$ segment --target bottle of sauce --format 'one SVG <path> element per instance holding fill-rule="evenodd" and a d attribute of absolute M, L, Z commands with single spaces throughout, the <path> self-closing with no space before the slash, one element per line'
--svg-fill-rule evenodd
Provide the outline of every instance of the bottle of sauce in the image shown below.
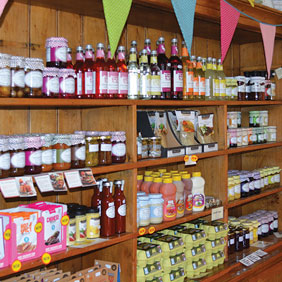
<path fill-rule="evenodd" d="M 143 182 L 143 175 L 137 175 L 137 191 L 141 191 L 141 186 Z"/>
<path fill-rule="evenodd" d="M 189 56 L 188 51 L 186 46 L 185 41 L 182 41 L 182 56 L 183 76 L 183 100 L 193 100 L 193 69 Z"/>
<path fill-rule="evenodd" d="M 118 76 L 117 67 L 114 56 L 112 57 L 110 44 L 109 46 L 108 44 L 107 63 L 107 70 L 108 76 L 107 81 L 108 85 L 107 90 L 107 98 L 109 98 L 111 99 L 117 96 L 118 90 Z"/>
<path fill-rule="evenodd" d="M 122 99 L 126 99 L 128 94 L 128 72 L 127 67 L 125 61 L 125 47 L 123 46 L 119 46 L 118 49 L 118 59 L 117 63 L 118 81 L 118 92 L 115 97 L 115 98 Z"/>
<path fill-rule="evenodd" d="M 196 69 L 195 73 L 194 82 L 194 86 L 196 85 L 197 92 L 194 92 L 194 99 L 199 100 L 205 100 L 205 80 L 205 76 L 204 72 L 202 68 L 202 59 L 201 57 L 197 57 Z"/>
<path fill-rule="evenodd" d="M 89 45 L 86 45 L 85 54 L 85 61 L 83 66 L 84 86 L 85 91 L 84 93 L 86 98 L 94 98 L 95 93 L 96 89 L 95 82 L 96 81 L 95 76 L 94 66 L 93 57 L 93 53 L 92 49 L 93 49 L 91 44 L 87 44 Z"/>
<path fill-rule="evenodd" d="M 101 235 L 106 237 L 113 236 L 115 233 L 115 207 L 114 200 L 112 196 L 112 182 L 104 182 L 103 185 L 102 199 L 101 210 Z"/>
<path fill-rule="evenodd" d="M 176 208 L 176 187 L 172 182 L 172 178 L 165 178 L 160 188 L 160 192 L 163 196 L 164 201 L 163 206 L 163 220 L 166 221 L 171 221 L 176 219 L 176 213 L 177 215 Z"/>
<path fill-rule="evenodd" d="M 74 67 L 72 61 L 72 50 L 73 49 L 69 48 L 67 50 L 67 63 L 66 68 L 69 69 L 73 69 Z"/>
<path fill-rule="evenodd" d="M 171 81 L 170 64 L 165 54 L 165 41 L 163 37 L 158 38 L 158 45 L 157 49 L 158 55 L 158 65 L 161 71 L 161 99 L 170 99 L 171 97 Z"/>
<path fill-rule="evenodd" d="M 183 91 L 183 80 L 182 63 L 178 55 L 177 39 L 173 38 L 171 41 L 171 56 L 169 60 L 170 65 L 171 69 L 171 99 L 175 100 L 176 99 L 182 99 Z"/>
<path fill-rule="evenodd" d="M 161 98 L 161 80 L 160 69 L 157 63 L 157 53 L 154 49 L 151 53 L 151 57 L 150 61 L 151 65 L 150 64 L 151 74 L 151 79 L 150 83 L 151 83 L 150 87 L 150 91 L 151 99 L 157 99 L 157 100 Z"/>
<path fill-rule="evenodd" d="M 173 183 L 176 187 L 176 209 L 177 213 L 176 218 L 179 218 L 184 216 L 184 184 L 181 180 L 181 176 L 179 175 L 174 175 L 173 178 Z"/>
<path fill-rule="evenodd" d="M 83 98 L 85 92 L 84 85 L 83 71 L 84 61 L 83 48 L 80 46 L 78 46 L 76 50 L 76 62 L 74 66 L 75 71 L 76 75 L 75 86 L 75 93 L 77 98 Z"/>
<path fill-rule="evenodd" d="M 182 181 L 184 184 L 184 200 L 185 214 L 187 214 L 192 213 L 193 207 L 193 203 L 192 190 L 193 184 L 191 179 L 191 175 L 189 174 L 183 174 L 182 177 Z"/>
<path fill-rule="evenodd" d="M 141 191 L 146 193 L 147 194 L 151 193 L 150 192 L 150 187 L 153 181 L 153 177 L 149 176 L 145 176 L 144 179 L 144 180 L 141 186 Z"/>
<path fill-rule="evenodd" d="M 154 194 L 156 193 L 160 193 L 160 187 L 162 184 L 162 178 L 160 177 L 155 177 L 153 180 L 153 182 L 150 187 L 149 189 L 150 193 Z"/>
<path fill-rule="evenodd" d="M 97 181 L 96 185 L 94 185 L 94 193 L 91 200 L 91 207 L 96 208 L 99 210 L 99 214 L 101 215 L 101 210 L 102 194 L 103 185 L 102 181 Z"/>
<path fill-rule="evenodd" d="M 201 172 L 194 172 L 192 175 L 192 181 L 193 185 L 192 187 L 193 205 L 193 212 L 202 211 L 204 210 L 205 206 L 205 196 L 204 189 L 205 181 L 203 177 L 201 177 Z"/>
<path fill-rule="evenodd" d="M 107 82 L 108 77 L 107 70 L 107 65 L 105 61 L 104 47 L 103 43 L 98 43 L 97 46 L 96 62 L 94 64 L 94 69 L 96 73 L 96 87 L 95 98 L 99 99 L 104 98 L 106 98 L 107 92 L 108 83 Z"/>
<path fill-rule="evenodd" d="M 144 48 L 147 52 L 148 60 L 150 63 L 151 59 L 151 40 L 149 39 L 145 39 L 144 46 Z"/>
<path fill-rule="evenodd" d="M 114 182 L 115 188 L 114 200 L 116 219 L 116 225 L 115 223 L 116 229 L 116 233 L 119 234 L 124 233 L 126 230 L 126 199 L 123 191 L 124 189 L 124 180 L 117 180 Z"/>

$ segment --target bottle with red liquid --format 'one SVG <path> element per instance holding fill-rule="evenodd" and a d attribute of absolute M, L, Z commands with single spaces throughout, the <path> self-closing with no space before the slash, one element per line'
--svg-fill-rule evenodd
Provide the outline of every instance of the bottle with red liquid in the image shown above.
<path fill-rule="evenodd" d="M 107 92 L 108 83 L 107 82 L 108 77 L 107 70 L 107 64 L 105 61 L 104 46 L 102 43 L 98 43 L 97 46 L 96 60 L 94 64 L 94 69 L 96 73 L 96 89 L 95 98 L 101 99 L 102 98 L 106 98 Z"/>
<path fill-rule="evenodd" d="M 122 99 L 126 99 L 128 94 L 128 73 L 127 66 L 125 62 L 125 47 L 123 46 L 119 46 L 118 49 L 118 59 L 117 63 L 118 79 L 118 92 L 115 98 Z"/>
<path fill-rule="evenodd" d="M 119 233 L 124 233 L 126 230 L 126 198 L 125 198 L 123 190 L 124 190 L 124 180 L 117 180 L 114 182 L 115 188 L 114 201 L 115 205 L 116 223 L 116 233 L 121 234 Z"/>
<path fill-rule="evenodd" d="M 103 185 L 102 199 L 101 210 L 101 235 L 107 237 L 115 235 L 115 219 L 116 221 L 115 214 L 115 205 L 114 200 L 112 196 L 112 182 L 104 182 Z"/>
<path fill-rule="evenodd" d="M 176 99 L 182 99 L 183 93 L 183 79 L 182 62 L 178 56 L 177 38 L 173 38 L 171 41 L 171 56 L 169 60 L 170 65 L 171 69 L 171 99 L 175 100 Z"/>
<path fill-rule="evenodd" d="M 158 55 L 157 59 L 158 61 L 158 65 L 160 69 L 161 79 L 161 94 L 160 98 L 163 99 L 170 99 L 171 97 L 171 79 L 170 64 L 165 54 L 165 41 L 163 37 L 160 37 L 157 42 L 157 49 Z"/>
<path fill-rule="evenodd" d="M 115 61 L 115 56 L 112 57 L 110 44 L 109 46 L 108 44 L 107 64 L 108 75 L 107 82 L 108 80 L 107 94 L 107 98 L 113 99 L 116 95 L 117 97 L 118 89 L 118 78 L 117 65 Z"/>
<path fill-rule="evenodd" d="M 84 88 L 85 90 L 84 95 L 85 93 L 84 97 L 89 98 L 93 98 L 95 97 L 96 85 L 95 86 L 96 78 L 94 68 L 92 45 L 91 44 L 87 44 L 89 45 L 86 45 L 85 54 L 85 61 L 83 67 L 84 74 L 83 72 L 84 80 Z"/>
<path fill-rule="evenodd" d="M 151 40 L 149 39 L 145 39 L 144 45 L 144 49 L 146 49 L 148 58 L 148 62 L 152 61 L 150 60 L 151 56 Z"/>
<path fill-rule="evenodd" d="M 73 49 L 69 48 L 67 50 L 67 63 L 66 68 L 69 69 L 73 69 L 74 67 L 72 61 L 72 50 Z"/>
<path fill-rule="evenodd" d="M 83 48 L 80 46 L 78 46 L 76 50 L 76 62 L 74 66 L 75 72 L 76 74 L 75 89 L 76 98 L 83 98 L 84 90 L 84 86 L 83 69 L 84 61 Z"/>
<path fill-rule="evenodd" d="M 91 207 L 96 208 L 98 208 L 100 216 L 101 216 L 101 208 L 102 194 L 103 182 L 101 181 L 97 181 L 96 185 L 94 185 L 94 193 L 91 200 Z"/>

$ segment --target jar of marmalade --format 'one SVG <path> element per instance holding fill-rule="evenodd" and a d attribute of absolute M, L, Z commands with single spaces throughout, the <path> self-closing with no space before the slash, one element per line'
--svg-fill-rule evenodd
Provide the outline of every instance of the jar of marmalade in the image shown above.
<path fill-rule="evenodd" d="M 41 151 L 42 149 L 42 172 L 48 172 L 52 170 L 53 168 L 53 151 L 52 146 L 53 138 L 53 134 L 46 134 L 41 136 L 42 146 Z"/>
<path fill-rule="evenodd" d="M 25 161 L 24 142 L 24 138 L 20 136 L 10 136 L 9 138 L 10 158 L 11 163 L 10 164 L 10 174 L 9 172 L 10 177 L 13 177 L 20 176 L 24 175 L 25 169 Z"/>
<path fill-rule="evenodd" d="M 62 37 L 51 37 L 46 39 L 46 45 L 45 43 L 46 51 L 46 66 L 49 67 L 66 68 L 67 64 L 67 56 L 68 40 Z"/>
<path fill-rule="evenodd" d="M 9 143 L 8 142 L 9 139 L 5 136 L 0 136 L 0 178 L 5 178 L 9 177 L 10 161 Z"/>
<path fill-rule="evenodd" d="M 72 134 L 71 137 L 71 168 L 84 168 L 85 166 L 85 136 L 80 134 Z"/>
<path fill-rule="evenodd" d="M 25 174 L 37 174 L 42 172 L 42 153 L 41 149 L 42 145 L 41 138 L 40 136 L 26 136 L 25 138 L 24 136 L 25 156 Z"/>
<path fill-rule="evenodd" d="M 16 56 L 12 56 L 11 59 L 11 97 L 18 98 L 23 98 L 24 96 L 24 91 L 25 83 L 24 79 L 25 77 L 24 64 L 25 60 L 24 57 Z"/>
<path fill-rule="evenodd" d="M 118 131 L 114 132 L 111 132 L 112 151 L 112 163 L 124 163 L 126 160 L 126 135 L 124 131 Z"/>
<path fill-rule="evenodd" d="M 100 136 L 98 140 L 99 140 L 99 165 L 111 165 L 112 163 L 112 147 L 111 136 L 103 135 L 105 136 Z"/>
<path fill-rule="evenodd" d="M 43 86 L 42 90 L 44 98 L 45 97 L 50 97 L 54 98 L 59 97 L 59 84 L 58 69 L 56 68 L 44 68 L 43 73 Z"/>
<path fill-rule="evenodd" d="M 71 143 L 70 136 L 65 134 L 56 134 L 53 139 L 53 144 L 52 149 L 53 147 L 53 169 L 56 170 L 67 170 L 71 168 Z"/>

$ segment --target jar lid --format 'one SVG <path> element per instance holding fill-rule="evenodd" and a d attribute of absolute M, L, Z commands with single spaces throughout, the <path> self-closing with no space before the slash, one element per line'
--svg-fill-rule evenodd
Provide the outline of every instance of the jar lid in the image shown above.
<path fill-rule="evenodd" d="M 44 147 L 48 147 L 52 146 L 54 134 L 45 134 L 41 136 L 41 140 L 43 148 Z"/>
<path fill-rule="evenodd" d="M 137 192 L 137 197 L 145 196 L 147 194 L 144 192 Z"/>
<path fill-rule="evenodd" d="M 145 176 L 149 176 L 154 173 L 153 172 L 153 171 L 146 170 L 144 174 Z"/>
<path fill-rule="evenodd" d="M 25 58 L 21 56 L 11 56 L 11 59 L 10 64 L 11 68 L 19 67 L 20 68 L 24 68 L 25 62 Z"/>
<path fill-rule="evenodd" d="M 43 71 L 44 67 L 43 60 L 39 58 L 25 58 L 25 69 L 38 70 L 39 70 Z"/>
<path fill-rule="evenodd" d="M 182 175 L 182 179 L 190 179 L 191 177 L 192 176 L 188 173 L 186 174 L 182 174 L 181 177 Z"/>
<path fill-rule="evenodd" d="M 25 137 L 24 138 L 24 145 L 25 149 L 34 148 L 38 149 L 42 146 L 41 137 L 39 136 L 27 136 Z"/>
<path fill-rule="evenodd" d="M 111 141 L 120 142 L 125 142 L 126 140 L 126 133 L 123 131 L 114 131 L 116 132 L 111 132 Z"/>
<path fill-rule="evenodd" d="M 144 181 L 149 182 L 153 181 L 153 177 L 151 176 L 145 176 L 144 179 Z"/>
<path fill-rule="evenodd" d="M 58 73 L 59 77 L 66 77 L 70 76 L 74 77 L 76 76 L 75 71 L 74 69 L 60 69 Z"/>
<path fill-rule="evenodd" d="M 94 140 L 98 140 L 99 138 L 99 136 L 87 136 L 86 135 L 85 140 L 90 142 Z"/>
<path fill-rule="evenodd" d="M 143 175 L 137 175 L 137 180 L 143 180 Z"/>
<path fill-rule="evenodd" d="M 110 136 L 111 134 L 111 132 L 109 131 L 100 131 L 99 134 L 101 136 Z"/>
<path fill-rule="evenodd" d="M 173 175 L 172 179 L 173 177 L 173 181 L 181 181 L 181 176 L 179 175 Z"/>
<path fill-rule="evenodd" d="M 111 136 L 103 135 L 104 136 L 99 136 L 99 138 L 97 139 L 102 140 L 107 140 L 107 139 L 111 140 Z"/>
<path fill-rule="evenodd" d="M 99 209 L 98 208 L 94 208 L 90 207 L 89 209 L 88 207 L 86 214 L 92 213 L 96 213 L 99 214 Z"/>
<path fill-rule="evenodd" d="M 149 140 L 161 140 L 161 137 L 157 136 L 158 137 L 149 137 Z"/>
<path fill-rule="evenodd" d="M 149 198 L 152 199 L 161 199 L 162 198 L 162 194 L 158 193 L 153 193 L 155 194 L 149 194 Z"/>
<path fill-rule="evenodd" d="M 75 131 L 74 134 L 84 135 L 85 136 L 86 135 L 86 131 Z"/>
<path fill-rule="evenodd" d="M 61 144 L 65 144 L 69 146 L 71 146 L 71 144 L 70 135 L 64 134 L 55 134 L 53 140 L 53 145 L 58 144 L 58 143 Z"/>
<path fill-rule="evenodd" d="M 164 173 L 168 170 L 164 169 L 159 169 L 157 170 L 161 173 Z"/>
<path fill-rule="evenodd" d="M 71 141 L 71 145 L 85 144 L 85 136 L 80 134 L 71 134 L 70 137 Z"/>
<path fill-rule="evenodd" d="M 86 136 L 99 136 L 100 134 L 100 132 L 98 131 L 86 131 Z"/>
<path fill-rule="evenodd" d="M 193 172 L 192 175 L 192 177 L 201 177 L 201 172 Z"/>
<path fill-rule="evenodd" d="M 0 54 L 0 68 L 9 67 L 10 67 L 10 60 L 11 56 L 7 54 L 1 53 Z"/>
<path fill-rule="evenodd" d="M 4 152 L 9 150 L 9 141 L 8 137 L 3 135 L 4 136 L 0 136 L 0 151 Z"/>
<path fill-rule="evenodd" d="M 68 47 L 68 40 L 66 38 L 62 37 L 50 37 L 46 39 L 45 49 L 46 48 L 51 47 Z"/>
<path fill-rule="evenodd" d="M 163 181 L 164 184 L 168 184 L 172 183 L 172 178 L 168 177 L 169 178 L 164 178 Z"/>
<path fill-rule="evenodd" d="M 24 150 L 24 138 L 20 136 L 15 135 L 13 136 L 9 136 L 9 144 L 10 150 Z"/>
<path fill-rule="evenodd" d="M 153 182 L 156 183 L 161 183 L 162 182 L 162 178 L 160 177 L 155 177 L 154 179 L 153 177 Z"/>
<path fill-rule="evenodd" d="M 44 68 L 43 73 L 43 77 L 52 76 L 58 76 L 59 72 L 60 71 L 56 68 Z"/>

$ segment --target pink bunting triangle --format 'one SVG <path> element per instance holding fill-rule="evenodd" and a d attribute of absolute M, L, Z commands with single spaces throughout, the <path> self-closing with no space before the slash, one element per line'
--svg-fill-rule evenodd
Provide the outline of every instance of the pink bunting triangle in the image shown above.
<path fill-rule="evenodd" d="M 268 78 L 270 78 L 270 73 L 272 62 L 273 55 L 274 45 L 276 30 L 276 26 L 269 25 L 261 23 L 260 22 L 260 27 L 262 35 L 263 40 L 264 48 L 266 63 L 267 68 Z"/>
<path fill-rule="evenodd" d="M 227 53 L 228 50 L 240 16 L 240 13 L 235 9 L 223 0 L 220 0 L 220 4 L 221 22 L 221 61 L 223 62 Z"/>
<path fill-rule="evenodd" d="M 1 16 L 6 5 L 8 1 L 9 0 L 0 0 L 0 16 Z"/>

